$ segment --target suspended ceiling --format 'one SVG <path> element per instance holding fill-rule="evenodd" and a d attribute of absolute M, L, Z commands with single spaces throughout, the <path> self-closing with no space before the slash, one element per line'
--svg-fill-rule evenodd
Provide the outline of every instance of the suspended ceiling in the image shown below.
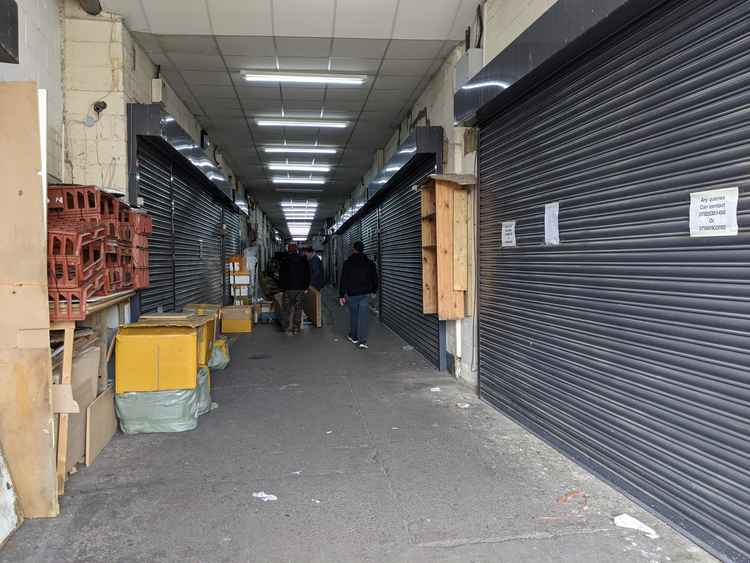
<path fill-rule="evenodd" d="M 123 15 L 126 24 L 171 85 L 227 157 L 235 173 L 278 226 L 285 225 L 279 204 L 282 200 L 306 198 L 319 200 L 318 221 L 333 215 L 372 164 L 373 153 L 384 146 L 400 120 L 410 108 L 474 18 L 477 0 L 102 0 L 105 10 Z M 313 157 L 306 155 L 288 155 L 289 163 L 328 164 L 333 170 L 321 175 L 329 181 L 323 186 L 284 186 L 272 184 L 268 163 L 286 161 L 286 154 L 265 154 L 263 147 L 287 143 L 338 147 L 338 154 Z M 262 70 L 363 74 L 369 77 L 363 86 L 251 84 L 243 80 L 243 71 Z M 343 129 L 280 128 L 260 127 L 254 122 L 258 117 L 346 120 L 350 125 Z M 324 189 L 321 193 L 279 192 L 284 189 Z"/>

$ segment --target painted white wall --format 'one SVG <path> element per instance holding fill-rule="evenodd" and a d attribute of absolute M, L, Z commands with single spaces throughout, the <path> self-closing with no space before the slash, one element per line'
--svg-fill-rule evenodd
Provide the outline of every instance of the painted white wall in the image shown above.
<path fill-rule="evenodd" d="M 558 0 L 487 0 L 485 7 L 485 19 L 484 64 L 486 65 L 507 47 L 522 33 L 554 4 Z"/>
<path fill-rule="evenodd" d="M 0 63 L 0 81 L 37 81 L 38 88 L 47 90 L 48 108 L 47 154 L 48 158 L 47 167 L 49 176 L 54 180 L 62 179 L 63 115 L 62 62 L 61 43 L 61 7 L 58 0 L 17 0 L 19 11 L 19 64 Z"/>

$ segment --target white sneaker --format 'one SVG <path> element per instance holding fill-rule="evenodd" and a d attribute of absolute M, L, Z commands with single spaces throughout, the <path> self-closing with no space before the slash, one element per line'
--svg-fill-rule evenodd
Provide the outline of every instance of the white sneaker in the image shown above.
<path fill-rule="evenodd" d="M 358 340 L 353 338 L 354 337 L 348 336 L 347 335 L 347 339 L 352 343 L 356 345 L 357 343 L 358 345 Z"/>
<path fill-rule="evenodd" d="M 360 343 L 359 346 L 360 349 L 369 349 L 369 347 L 367 343 Z"/>

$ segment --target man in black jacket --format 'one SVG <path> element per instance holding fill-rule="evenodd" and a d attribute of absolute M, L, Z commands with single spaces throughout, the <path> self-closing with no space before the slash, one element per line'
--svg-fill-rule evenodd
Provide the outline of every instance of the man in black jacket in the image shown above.
<path fill-rule="evenodd" d="M 296 334 L 300 332 L 304 296 L 310 285 L 310 269 L 307 259 L 300 255 L 295 244 L 290 244 L 288 248 L 288 254 L 281 262 L 279 276 L 280 288 L 284 291 L 282 316 L 280 321 L 282 330 L 289 334 Z"/>
<path fill-rule="evenodd" d="M 369 348 L 367 343 L 369 327 L 369 294 L 377 293 L 379 284 L 376 266 L 364 253 L 364 247 L 363 242 L 354 242 L 352 255 L 346 260 L 343 266 L 339 288 L 340 303 L 342 306 L 348 303 L 350 311 L 350 333 L 348 337 L 351 342 L 363 349 Z"/>
<path fill-rule="evenodd" d="M 319 291 L 323 288 L 324 284 L 323 264 L 321 259 L 312 247 L 308 247 L 304 249 L 304 254 L 308 261 L 310 269 L 310 273 L 311 279 L 309 285 Z"/>

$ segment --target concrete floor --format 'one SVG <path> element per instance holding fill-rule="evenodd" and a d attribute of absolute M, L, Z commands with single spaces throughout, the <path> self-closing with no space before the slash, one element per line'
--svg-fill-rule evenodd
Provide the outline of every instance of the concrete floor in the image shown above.
<path fill-rule="evenodd" d="M 387 329 L 374 324 L 370 351 L 362 352 L 346 342 L 343 315 L 336 311 L 336 325 L 290 338 L 264 326 L 233 344 L 231 368 L 213 374 L 216 410 L 202 418 L 198 430 L 182 434 L 117 436 L 93 466 L 71 477 L 59 519 L 28 521 L 0 552 L 1 562 L 125 561 L 130 562 L 182 561 L 229 562 L 335 561 L 680 562 L 713 561 L 705 553 L 478 399 L 446 374 L 438 373 Z M 613 515 L 628 513 L 658 531 L 659 539 L 613 525 Z M 279 498 L 266 502 L 252 496 L 261 491 Z"/>

